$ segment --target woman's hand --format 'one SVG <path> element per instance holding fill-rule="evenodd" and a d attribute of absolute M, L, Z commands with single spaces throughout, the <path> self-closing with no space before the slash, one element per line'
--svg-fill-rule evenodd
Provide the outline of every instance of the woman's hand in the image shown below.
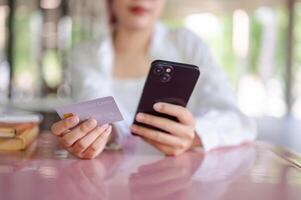
<path fill-rule="evenodd" d="M 141 123 L 147 124 L 165 131 L 165 133 L 160 131 L 147 128 L 134 124 L 131 129 L 133 133 L 141 136 L 149 143 L 167 155 L 171 155 L 173 156 L 181 154 L 192 148 L 197 146 L 201 146 L 201 142 L 195 132 L 195 120 L 191 112 L 187 109 L 181 106 L 165 103 L 156 103 L 153 108 L 158 112 L 173 116 L 178 118 L 179 122 L 178 122 L 165 118 L 142 113 L 137 113 L 136 120 Z"/>
<path fill-rule="evenodd" d="M 97 122 L 95 119 L 91 118 L 81 123 L 77 115 L 67 118 L 57 122 L 52 125 L 51 129 L 54 135 L 56 135 L 63 147 L 67 149 L 71 153 L 80 158 L 87 159 L 91 159 L 95 157 L 101 153 L 104 149 L 109 139 L 110 134 L 112 130 L 112 126 L 107 124 L 100 126 L 102 127 L 97 126 Z"/>

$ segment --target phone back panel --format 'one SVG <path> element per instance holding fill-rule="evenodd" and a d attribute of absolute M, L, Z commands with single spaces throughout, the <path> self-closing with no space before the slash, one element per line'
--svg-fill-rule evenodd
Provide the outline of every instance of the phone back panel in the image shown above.
<path fill-rule="evenodd" d="M 162 114 L 157 112 L 153 109 L 153 105 L 158 102 L 164 102 L 178 105 L 186 107 L 190 97 L 196 84 L 200 74 L 199 70 L 197 66 L 191 65 L 159 60 L 157 60 L 151 63 L 151 68 L 144 86 L 143 92 L 139 102 L 137 112 L 135 113 L 141 112 L 163 117 L 165 117 L 177 121 L 177 119 L 168 115 Z M 140 123 L 134 120 L 135 124 L 146 126 L 146 125 Z"/>

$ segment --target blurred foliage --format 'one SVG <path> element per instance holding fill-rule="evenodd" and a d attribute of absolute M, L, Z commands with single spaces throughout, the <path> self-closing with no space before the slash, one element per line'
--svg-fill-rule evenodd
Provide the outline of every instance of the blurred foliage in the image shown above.
<path fill-rule="evenodd" d="M 262 25 L 256 16 L 257 15 L 252 14 L 250 17 L 250 40 L 249 59 L 250 59 L 249 63 L 250 69 L 250 73 L 255 74 L 259 73 L 258 72 L 258 62 L 261 51 L 262 32 Z"/>
<path fill-rule="evenodd" d="M 301 3 L 298 3 L 296 6 L 296 11 L 297 9 L 296 16 L 296 21 L 295 34 L 296 40 L 295 45 L 294 66 L 296 66 L 296 73 L 294 74 L 298 75 L 294 77 L 296 81 L 294 91 L 296 96 L 300 98 L 301 98 L 301 22 Z"/>
<path fill-rule="evenodd" d="M 34 46 L 38 39 L 32 32 L 32 19 L 33 13 L 26 12 L 23 10 L 16 11 L 15 26 L 16 39 L 14 49 L 14 70 L 17 77 L 26 71 L 32 73 L 32 79 L 37 81 L 42 74 L 44 81 L 50 88 L 56 88 L 62 79 L 62 69 L 64 61 L 64 56 L 71 49 L 66 49 L 63 55 L 56 49 L 48 50 L 41 55 L 37 52 L 37 47 Z M 232 13 L 217 15 L 221 25 L 221 31 L 218 36 L 205 42 L 208 42 L 219 65 L 226 71 L 235 87 L 241 75 L 241 70 L 238 65 L 240 64 L 232 49 L 232 36 L 233 26 Z M 287 49 L 286 43 L 287 31 L 287 18 L 286 9 L 283 5 L 275 8 L 277 19 L 277 48 L 275 58 L 275 76 L 280 79 L 285 72 Z M 247 64 L 247 73 L 258 74 L 258 61 L 260 54 L 262 35 L 262 26 L 253 11 L 252 12 L 249 13 L 250 19 L 250 46 Z M 297 23 L 301 20 L 301 2 L 296 5 L 297 14 L 295 34 L 296 38 L 294 63 L 300 71 L 301 65 L 301 23 Z M 81 42 L 89 39 L 89 34 L 85 28 L 76 23 L 72 23 L 72 47 Z M 178 27 L 184 25 L 184 20 L 165 19 L 162 21 L 170 27 Z M 38 54 L 41 60 L 38 60 Z"/>
<path fill-rule="evenodd" d="M 16 12 L 16 17 L 14 23 L 15 32 L 14 53 L 14 71 L 17 73 L 22 73 L 24 70 L 33 72 L 36 68 L 37 66 L 36 61 L 33 55 L 32 40 L 32 36 L 30 28 L 30 15 L 24 12 Z"/>
<path fill-rule="evenodd" d="M 233 51 L 229 51 L 229 47 L 231 47 L 233 41 L 232 36 L 233 24 L 232 15 L 228 15 L 224 17 L 219 17 L 222 21 L 223 27 L 223 36 L 221 41 L 216 46 L 217 49 L 221 49 L 219 53 L 217 52 L 219 59 L 218 59 L 221 66 L 225 69 L 234 85 L 237 85 L 238 78 L 237 77 L 238 71 L 236 67 L 236 59 Z"/>
<path fill-rule="evenodd" d="M 296 4 L 296 16 L 295 23 L 296 21 L 295 34 L 296 39 L 295 46 L 295 53 L 294 58 L 295 64 L 300 71 L 301 69 L 301 22 L 301 3 L 297 3 L 299 4 Z"/>
<path fill-rule="evenodd" d="M 26 81 L 32 83 L 38 83 L 39 76 L 38 72 L 39 66 L 38 68 L 38 63 L 37 56 L 33 47 L 36 39 L 37 41 L 36 35 L 32 34 L 31 13 L 27 12 L 27 10 L 22 7 L 18 8 L 15 16 L 14 25 L 14 32 L 15 40 L 13 49 L 14 57 L 14 65 L 13 74 L 15 86 L 14 89 L 14 95 L 23 96 L 23 93 L 25 93 L 29 96 L 34 96 L 39 89 L 39 85 L 37 84 L 31 85 L 30 91 L 22 91 L 24 87 L 28 87 L 27 83 L 23 85 L 21 82 Z"/>
<path fill-rule="evenodd" d="M 72 45 L 71 46 L 73 47 L 82 42 L 86 40 L 90 40 L 89 39 L 87 30 L 82 27 L 78 24 L 77 23 L 73 23 L 72 26 L 72 33 L 71 37 L 72 39 L 72 43 L 71 41 Z"/>
<path fill-rule="evenodd" d="M 170 28 L 176 28 L 184 26 L 184 19 L 180 20 L 176 19 L 178 20 L 167 19 L 163 18 L 162 21 L 162 23 L 169 27 Z"/>
<path fill-rule="evenodd" d="M 47 85 L 51 88 L 55 88 L 62 82 L 62 78 L 61 55 L 55 50 L 50 50 L 46 51 L 42 60 L 43 72 L 43 77 L 45 77 L 45 81 Z"/>
<path fill-rule="evenodd" d="M 288 30 L 287 32 L 288 24 L 288 17 L 286 13 L 286 8 L 283 6 L 278 9 L 277 10 L 277 15 L 278 29 L 277 34 L 278 32 L 276 51 L 276 56 L 275 54 L 276 63 L 275 61 L 276 66 L 276 70 L 275 73 L 280 76 L 278 77 L 281 79 L 286 72 L 285 71 L 286 62 L 287 56 L 287 40 Z"/>

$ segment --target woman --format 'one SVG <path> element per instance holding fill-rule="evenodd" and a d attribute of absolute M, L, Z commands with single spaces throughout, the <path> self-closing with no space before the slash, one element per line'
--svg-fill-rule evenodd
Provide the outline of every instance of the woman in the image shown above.
<path fill-rule="evenodd" d="M 66 149 L 80 158 L 93 158 L 102 152 L 105 146 L 112 141 L 121 141 L 132 132 L 140 136 L 148 143 L 167 155 L 178 155 L 197 147 L 201 147 L 207 151 L 220 146 L 237 144 L 254 139 L 256 135 L 247 119 L 242 116 L 236 108 L 235 101 L 229 82 L 226 77 L 217 66 L 213 60 L 207 46 L 196 36 L 185 29 L 169 30 L 158 21 L 165 4 L 165 0 L 113 0 L 108 2 L 111 18 L 112 33 L 110 37 L 104 38 L 100 41 L 81 46 L 74 51 L 69 70 L 71 87 L 77 100 L 84 100 L 113 95 L 122 111 L 124 122 L 98 127 L 94 118 L 79 124 L 79 118 L 75 116 L 55 123 L 52 127 L 52 131 L 58 138 Z M 161 59 L 198 65 L 202 74 L 193 93 L 187 108 L 165 103 L 158 103 L 153 106 L 156 111 L 177 117 L 180 122 L 176 122 L 162 118 L 141 113 L 134 115 L 150 64 L 154 59 Z M 134 116 L 139 121 L 159 128 L 169 133 L 168 134 L 131 124 Z"/>

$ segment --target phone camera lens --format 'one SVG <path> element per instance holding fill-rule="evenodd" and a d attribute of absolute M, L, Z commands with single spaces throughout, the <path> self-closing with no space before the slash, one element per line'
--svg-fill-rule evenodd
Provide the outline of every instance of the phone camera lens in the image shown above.
<path fill-rule="evenodd" d="M 166 73 L 171 73 L 173 71 L 173 67 L 169 65 L 166 65 L 165 68 L 164 68 Z"/>
<path fill-rule="evenodd" d="M 164 74 L 161 78 L 161 81 L 165 83 L 170 81 L 171 77 L 172 76 L 168 74 Z"/>
<path fill-rule="evenodd" d="M 164 72 L 164 68 L 162 66 L 158 66 L 154 69 L 154 73 L 158 75 L 160 75 Z"/>

